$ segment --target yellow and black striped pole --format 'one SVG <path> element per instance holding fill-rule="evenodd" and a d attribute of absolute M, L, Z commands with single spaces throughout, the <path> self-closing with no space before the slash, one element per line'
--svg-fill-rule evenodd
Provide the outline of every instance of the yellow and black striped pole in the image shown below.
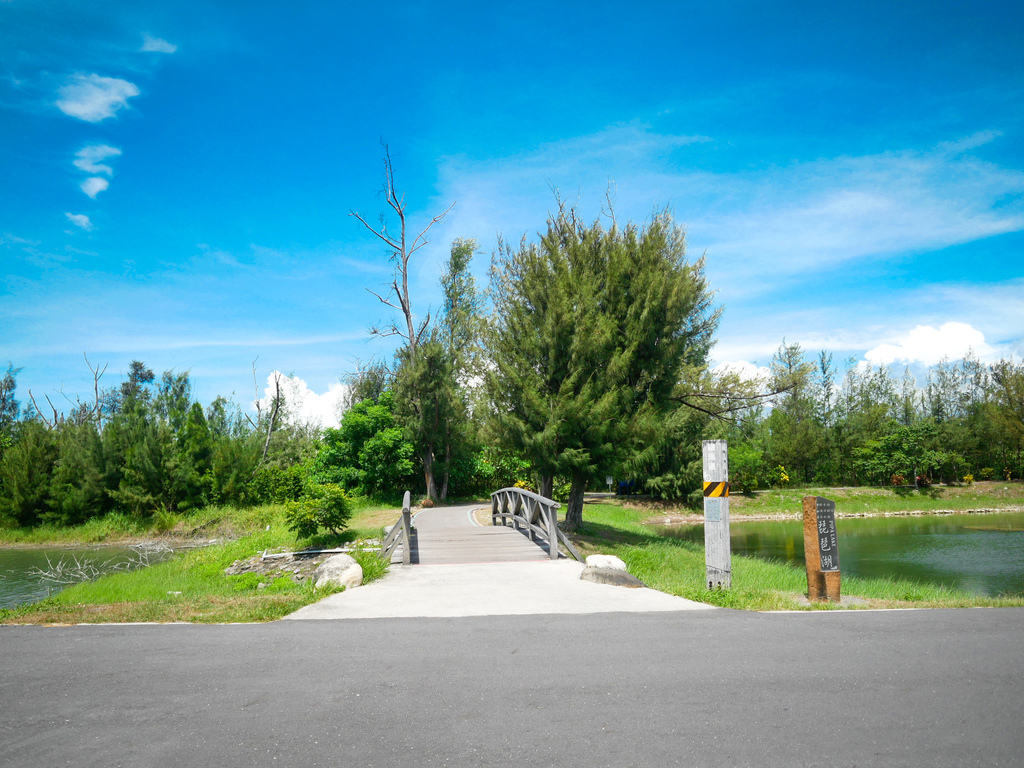
<path fill-rule="evenodd" d="M 731 555 L 729 519 L 728 449 L 726 440 L 702 441 L 703 463 L 703 490 L 706 567 L 706 581 L 709 589 L 731 588 Z"/>

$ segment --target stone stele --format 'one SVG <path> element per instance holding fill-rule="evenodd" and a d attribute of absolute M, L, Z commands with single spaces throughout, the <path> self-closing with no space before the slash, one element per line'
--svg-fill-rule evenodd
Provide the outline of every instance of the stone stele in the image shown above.
<path fill-rule="evenodd" d="M 313 572 L 312 577 L 315 582 L 315 587 L 319 588 L 329 584 L 343 585 L 347 590 L 361 585 L 363 577 L 362 568 L 352 557 L 346 554 L 336 554 L 326 560 Z"/>

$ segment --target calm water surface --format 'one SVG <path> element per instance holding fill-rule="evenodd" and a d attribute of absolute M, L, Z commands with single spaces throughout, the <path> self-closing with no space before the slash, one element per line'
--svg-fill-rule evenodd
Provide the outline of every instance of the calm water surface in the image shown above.
<path fill-rule="evenodd" d="M 0 549 L 0 608 L 11 608 L 21 604 L 35 602 L 59 591 L 69 585 L 52 583 L 42 578 L 37 572 L 51 570 L 53 566 L 62 562 L 70 567 L 76 563 L 92 565 L 103 570 L 112 570 L 117 567 L 124 567 L 139 560 L 139 553 L 134 549 L 123 547 L 57 548 L 37 548 Z M 154 563 L 171 556 L 170 552 L 148 554 L 148 563 Z"/>
<path fill-rule="evenodd" d="M 841 572 L 865 577 L 896 576 L 924 583 L 938 583 L 986 596 L 1024 595 L 1024 511 L 1000 514 L 837 519 Z M 734 553 L 785 561 L 804 568 L 803 521 L 739 521 L 733 519 L 730 524 L 731 544 Z M 703 544 L 703 525 L 663 527 L 661 532 Z"/>

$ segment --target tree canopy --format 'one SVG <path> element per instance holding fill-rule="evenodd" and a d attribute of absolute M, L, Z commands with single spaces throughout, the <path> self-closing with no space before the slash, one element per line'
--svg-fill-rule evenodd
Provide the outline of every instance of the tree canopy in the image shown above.
<path fill-rule="evenodd" d="M 585 223 L 575 209 L 560 203 L 537 244 L 523 240 L 516 250 L 503 243 L 491 264 L 493 319 L 488 336 L 491 368 L 487 381 L 500 437 L 531 460 L 541 480 L 541 493 L 550 494 L 551 477 L 566 474 L 572 482 L 565 527 L 576 530 L 582 521 L 582 498 L 588 480 L 617 469 L 631 456 L 650 449 L 684 367 L 700 368 L 705 364 L 718 319 L 704 275 L 702 259 L 691 263 L 686 260 L 685 234 L 667 211 L 658 212 L 645 225 Z"/>

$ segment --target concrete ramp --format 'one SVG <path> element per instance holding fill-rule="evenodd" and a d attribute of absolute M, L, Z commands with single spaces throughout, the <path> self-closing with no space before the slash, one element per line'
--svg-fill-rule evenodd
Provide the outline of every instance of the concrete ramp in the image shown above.
<path fill-rule="evenodd" d="M 449 617 L 546 614 L 579 614 L 621 612 L 655 612 L 717 609 L 710 606 L 650 589 L 603 585 L 580 580 L 583 565 L 573 560 L 544 560 L 539 561 L 434 565 L 392 565 L 387 577 L 370 584 L 330 596 L 287 616 L 285 620 L 352 619 L 413 617 Z"/>
<path fill-rule="evenodd" d="M 629 588 L 582 581 L 579 577 L 585 565 L 570 559 L 549 560 L 547 547 L 530 540 L 523 532 L 507 527 L 480 526 L 471 517 L 477 505 L 423 510 L 415 516 L 411 565 L 402 565 L 400 556 L 382 580 L 328 597 L 287 616 L 286 620 L 348 619 L 414 617 L 463 617 L 467 616 L 713 610 L 713 607 L 645 588 Z"/>

